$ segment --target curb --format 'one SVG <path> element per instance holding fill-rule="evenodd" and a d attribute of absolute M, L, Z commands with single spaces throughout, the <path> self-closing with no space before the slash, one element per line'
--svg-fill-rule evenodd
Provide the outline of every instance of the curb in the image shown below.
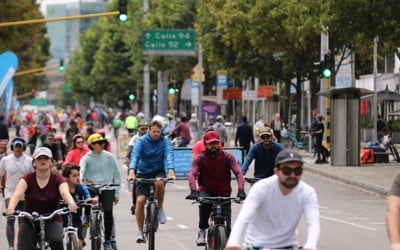
<path fill-rule="evenodd" d="M 318 170 L 318 169 L 306 166 L 303 166 L 305 170 L 310 172 L 316 174 L 335 180 L 345 184 L 347 184 L 372 192 L 382 196 L 386 196 L 388 192 L 388 189 L 384 187 L 377 185 L 358 180 L 346 177 L 344 177 L 329 173 L 325 171 Z"/>

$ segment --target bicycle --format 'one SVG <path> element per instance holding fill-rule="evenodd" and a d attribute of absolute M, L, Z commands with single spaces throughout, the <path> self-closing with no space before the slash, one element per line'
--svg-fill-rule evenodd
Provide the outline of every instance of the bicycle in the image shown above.
<path fill-rule="evenodd" d="M 45 233 L 45 222 L 49 220 L 53 219 L 54 216 L 59 215 L 64 215 L 70 213 L 68 209 L 69 208 L 61 208 L 52 212 L 51 214 L 47 215 L 44 214 L 40 215 L 36 212 L 28 213 L 30 212 L 21 211 L 17 211 L 12 215 L 7 216 L 8 217 L 21 218 L 27 218 L 32 224 L 35 222 L 39 222 L 39 226 L 38 237 L 39 239 L 36 245 L 35 249 L 40 250 L 50 250 L 50 246 L 46 240 Z M 4 217 L 6 215 L 3 213 Z"/>
<path fill-rule="evenodd" d="M 307 151 L 309 150 L 309 133 L 306 131 L 300 131 L 300 136 L 298 140 L 295 133 L 295 132 L 291 130 L 286 130 L 286 132 L 282 133 L 281 136 L 281 144 L 286 148 L 296 147 L 298 149 L 303 149 Z"/>
<path fill-rule="evenodd" d="M 218 196 L 216 197 L 200 197 L 195 201 L 191 204 L 199 203 L 200 204 L 212 204 L 212 213 L 210 219 L 210 225 L 208 229 L 207 229 L 205 250 L 221 250 L 225 249 L 225 247 L 227 240 L 227 222 L 226 217 L 222 213 L 222 205 L 233 202 L 240 203 L 240 199 L 236 197 L 224 197 Z"/>
<path fill-rule="evenodd" d="M 155 250 L 155 233 L 158 228 L 158 212 L 159 208 L 157 199 L 155 195 L 155 188 L 154 183 L 157 181 L 162 181 L 165 183 L 172 183 L 172 181 L 167 178 L 136 178 L 135 180 L 136 184 L 142 183 L 143 184 L 150 184 L 150 193 L 146 199 L 145 210 L 146 211 L 145 216 L 145 221 L 143 231 L 148 242 L 148 250 Z"/>
<path fill-rule="evenodd" d="M 263 178 L 251 177 L 247 177 L 245 176 L 244 180 L 250 184 L 250 186 L 252 186 L 257 182 Z"/>
<path fill-rule="evenodd" d="M 79 248 L 78 228 L 77 227 L 73 225 L 73 213 L 69 212 L 67 216 L 66 221 L 67 223 L 65 227 L 64 225 L 64 238 L 63 236 L 64 249 L 69 250 L 78 250 Z M 86 200 L 81 200 L 77 202 L 76 203 L 79 208 L 89 204 Z M 60 205 L 65 205 L 63 201 Z"/>
<path fill-rule="evenodd" d="M 265 248 L 261 246 L 253 245 L 249 247 L 244 248 L 246 249 L 244 250 L 301 250 L 304 248 L 302 247 L 293 247 L 277 248 Z"/>
<path fill-rule="evenodd" d="M 101 245 L 104 240 L 104 230 L 103 219 L 104 215 L 102 206 L 100 201 L 95 204 L 91 204 L 91 211 L 89 219 L 89 226 L 91 245 L 91 250 L 101 250 Z M 119 186 L 119 184 L 95 184 L 89 183 L 85 185 L 90 189 L 94 189 L 94 192 L 96 195 L 99 194 L 99 189 L 106 190 L 113 190 L 112 187 Z M 115 250 L 117 249 L 116 241 L 112 241 L 112 248 Z M 112 238 L 115 238 L 115 224 L 113 227 L 113 234 Z M 83 235 L 85 236 L 87 232 L 83 229 Z"/>

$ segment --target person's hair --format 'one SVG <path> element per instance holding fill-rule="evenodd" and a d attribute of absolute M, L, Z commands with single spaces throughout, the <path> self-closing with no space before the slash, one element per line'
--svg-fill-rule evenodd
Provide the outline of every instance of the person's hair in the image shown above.
<path fill-rule="evenodd" d="M 205 128 L 204 127 L 203 134 L 210 131 L 215 131 L 215 129 L 211 126 L 209 126 Z"/>
<path fill-rule="evenodd" d="M 383 127 L 381 131 L 385 133 L 390 131 L 389 130 L 387 127 L 384 127 L 384 129 Z"/>
<path fill-rule="evenodd" d="M 62 176 L 66 178 L 69 178 L 70 174 L 71 174 L 72 170 L 77 170 L 79 173 L 80 169 L 80 166 L 74 163 L 69 163 L 65 165 L 63 170 L 62 172 Z"/>
<path fill-rule="evenodd" d="M 247 121 L 247 116 L 242 116 L 242 121 L 245 122 Z"/>
<path fill-rule="evenodd" d="M 152 120 L 149 125 L 149 129 L 150 128 L 154 126 L 158 127 L 158 128 L 162 129 L 162 125 L 161 122 L 160 122 L 157 120 Z"/>

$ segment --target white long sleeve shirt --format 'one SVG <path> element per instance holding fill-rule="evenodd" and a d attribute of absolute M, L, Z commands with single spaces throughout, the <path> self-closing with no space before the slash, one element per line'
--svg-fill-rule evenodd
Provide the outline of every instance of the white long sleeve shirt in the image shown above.
<path fill-rule="evenodd" d="M 297 245 L 296 230 L 300 217 L 304 214 L 308 229 L 307 241 L 303 247 L 308 247 L 316 250 L 320 232 L 319 209 L 316 193 L 314 188 L 302 181 L 289 193 L 285 195 L 280 191 L 277 174 L 256 183 L 251 189 L 235 222 L 226 246 L 250 246 L 254 245 L 261 246 L 265 248 L 276 248 Z"/>

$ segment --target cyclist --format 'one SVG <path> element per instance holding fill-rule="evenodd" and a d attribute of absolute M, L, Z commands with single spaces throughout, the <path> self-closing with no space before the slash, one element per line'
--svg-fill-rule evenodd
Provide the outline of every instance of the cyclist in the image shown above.
<path fill-rule="evenodd" d="M 169 139 L 162 134 L 162 124 L 157 120 L 152 120 L 149 125 L 149 132 L 139 139 L 133 150 L 130 163 L 128 179 L 133 181 L 136 177 L 141 178 L 162 178 L 166 177 L 165 160 L 167 165 L 169 179 L 175 179 L 175 175 L 173 165 L 173 150 Z M 137 243 L 145 243 L 145 238 L 143 233 L 144 217 L 144 207 L 147 195 L 149 195 L 150 189 L 150 184 L 145 184 L 141 183 L 136 185 L 136 196 L 137 196 L 135 213 L 139 232 L 138 232 L 136 240 Z M 158 218 L 160 223 L 162 224 L 166 223 L 166 216 L 163 207 L 165 188 L 163 182 L 157 182 L 155 185 L 155 193 L 158 201 L 159 211 Z"/>
<path fill-rule="evenodd" d="M 72 143 L 73 146 L 72 147 L 68 152 L 66 156 L 66 158 L 63 164 L 63 166 L 64 166 L 69 163 L 72 163 L 79 164 L 79 163 L 81 159 L 86 153 L 90 151 L 86 144 L 85 143 L 84 138 L 81 134 L 77 134 L 73 136 Z"/>
<path fill-rule="evenodd" d="M 194 158 L 189 176 L 189 184 L 191 192 L 185 199 L 197 199 L 198 196 L 203 197 L 215 197 L 217 196 L 230 197 L 232 189 L 230 184 L 231 180 L 231 170 L 235 174 L 237 181 L 239 190 L 237 195 L 241 200 L 245 199 L 246 195 L 244 191 L 244 179 L 236 160 L 233 155 L 228 152 L 223 150 L 220 145 L 221 142 L 218 133 L 215 131 L 209 131 L 204 134 L 203 138 L 206 149 Z M 208 226 L 208 220 L 212 211 L 212 204 L 201 204 L 199 207 L 199 229 L 196 242 L 197 245 L 202 245 L 206 244 L 205 236 Z M 229 236 L 231 221 L 231 203 L 227 203 L 222 206 L 223 213 L 226 217 L 227 221 L 227 232 Z M 198 183 L 198 189 L 196 186 L 196 178 Z"/>
<path fill-rule="evenodd" d="M 129 141 L 128 146 L 128 151 L 126 156 L 127 162 L 128 167 L 131 159 L 130 160 L 132 152 L 132 151 L 135 145 L 141 136 L 142 136 L 147 133 L 148 129 L 148 124 L 142 123 L 140 123 L 138 127 L 138 133 L 132 137 Z M 131 212 L 134 216 L 135 212 L 136 200 L 135 188 L 136 184 L 134 183 L 133 182 L 132 191 L 132 201 Z"/>
<path fill-rule="evenodd" d="M 254 172 L 254 177 L 260 179 L 269 177 L 274 174 L 274 162 L 278 153 L 284 149 L 282 145 L 273 141 L 272 142 L 273 133 L 272 129 L 268 127 L 262 127 L 259 131 L 259 137 L 261 141 L 253 145 L 250 149 L 242 166 L 242 172 L 244 176 L 254 158 L 255 159 Z"/>
<path fill-rule="evenodd" d="M 68 163 L 70 164 L 65 165 L 61 175 L 66 179 L 69 189 L 69 191 L 76 202 L 82 200 L 87 200 L 92 203 L 96 203 L 97 199 L 91 197 L 90 193 L 87 187 L 83 184 L 79 183 L 80 178 L 79 177 L 79 173 L 80 169 L 79 165 L 72 163 Z M 73 223 L 74 227 L 78 228 L 78 237 L 80 241 L 79 244 L 79 249 L 83 249 L 83 242 L 84 240 L 82 232 L 82 222 L 81 218 L 82 214 L 80 209 L 76 214 L 73 215 Z M 68 223 L 64 219 L 64 224 Z"/>
<path fill-rule="evenodd" d="M 296 228 L 302 214 L 304 214 L 308 229 L 308 235 L 307 240 L 303 248 L 307 250 L 316 249 L 320 233 L 319 208 L 315 189 L 301 180 L 301 176 L 303 169 L 303 161 L 301 155 L 295 152 L 284 150 L 279 153 L 276 158 L 274 171 L 275 175 L 259 181 L 253 185 L 236 220 L 227 244 L 226 250 L 240 250 L 243 237 L 245 247 L 257 247 L 270 249 L 297 249 Z"/>
<path fill-rule="evenodd" d="M 80 173 L 81 179 L 90 183 L 97 184 L 118 184 L 118 186 L 113 187 L 113 190 L 99 190 L 99 202 L 101 203 L 104 213 L 104 223 L 105 235 L 104 250 L 112 250 L 111 235 L 114 223 L 113 212 L 113 204 L 118 204 L 120 189 L 121 179 L 117 161 L 114 155 L 104 149 L 105 144 L 105 140 L 99 133 L 95 133 L 89 136 L 88 140 L 89 148 L 92 150 L 83 156 L 79 164 L 81 168 Z"/>
<path fill-rule="evenodd" d="M 34 171 L 32 164 L 32 158 L 24 153 L 26 146 L 25 140 L 21 138 L 16 138 L 11 141 L 11 146 L 12 154 L 9 155 L 2 158 L 0 162 L 0 178 L 7 175 L 7 179 L 5 183 L 4 195 L 5 207 L 7 208 L 11 197 L 20 178 L 26 174 Z M 7 222 L 6 233 L 9 246 L 9 249 L 14 249 L 14 229 L 15 219 L 11 217 L 7 218 Z M 16 206 L 18 210 L 23 210 L 25 203 L 23 199 L 18 202 L 17 206 Z"/>
<path fill-rule="evenodd" d="M 6 215 L 13 215 L 18 203 L 24 196 L 26 201 L 24 210 L 30 213 L 35 212 L 42 214 L 50 213 L 59 208 L 61 198 L 66 202 L 70 211 L 76 211 L 77 207 L 68 189 L 68 186 L 64 178 L 59 174 L 51 172 L 53 157 L 50 149 L 43 147 L 39 147 L 34 151 L 33 158 L 33 164 L 35 171 L 27 174 L 20 179 L 5 211 Z M 30 250 L 34 249 L 38 239 L 35 229 L 39 225 L 33 224 L 29 221 L 24 219 L 21 223 L 18 236 L 18 244 L 17 248 L 20 250 Z M 46 239 L 52 249 L 63 249 L 63 229 L 61 216 L 57 216 L 46 224 Z"/>
<path fill-rule="evenodd" d="M 390 250 L 400 250 L 400 174 L 397 174 L 390 187 L 388 194 L 386 209 L 386 225 L 387 233 L 390 243 Z"/>

